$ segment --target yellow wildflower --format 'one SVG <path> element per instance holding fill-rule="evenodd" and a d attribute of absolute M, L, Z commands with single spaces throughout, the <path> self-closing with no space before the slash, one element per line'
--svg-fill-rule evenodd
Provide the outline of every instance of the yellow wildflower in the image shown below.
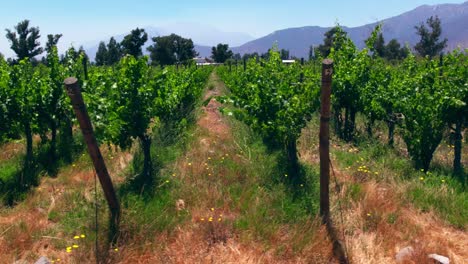
<path fill-rule="evenodd" d="M 209 209 L 212 211 L 214 211 L 214 208 Z"/>
<path fill-rule="evenodd" d="M 219 222 L 223 219 L 220 218 L 218 218 L 218 222 Z"/>
<path fill-rule="evenodd" d="M 420 180 L 423 181 L 424 179 L 424 177 L 420 177 Z"/>
<path fill-rule="evenodd" d="M 189 162 L 188 165 L 189 166 L 191 166 L 193 164 Z"/>
<path fill-rule="evenodd" d="M 79 248 L 79 246 L 75 244 L 71 247 L 75 248 Z"/>
<path fill-rule="evenodd" d="M 80 235 L 81 238 L 85 238 L 85 235 L 83 234 Z"/>
<path fill-rule="evenodd" d="M 75 239 L 79 239 L 81 237 L 77 235 L 73 237 Z"/>
<path fill-rule="evenodd" d="M 115 248 L 114 251 L 117 252 L 120 250 L 117 248 Z"/>

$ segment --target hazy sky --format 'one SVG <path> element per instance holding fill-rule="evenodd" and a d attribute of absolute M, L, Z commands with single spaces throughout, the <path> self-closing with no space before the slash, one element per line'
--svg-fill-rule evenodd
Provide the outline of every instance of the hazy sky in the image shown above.
<path fill-rule="evenodd" d="M 5 37 L 5 28 L 13 28 L 20 20 L 29 19 L 32 25 L 39 27 L 43 36 L 52 33 L 61 33 L 65 36 L 60 41 L 77 46 L 91 41 L 108 39 L 109 35 L 125 33 L 136 27 L 157 26 L 181 22 L 191 22 L 215 27 L 223 31 L 234 32 L 245 32 L 257 38 L 279 29 L 311 25 L 326 26 L 331 26 L 338 22 L 342 25 L 354 27 L 373 22 L 397 15 L 424 4 L 455 3 L 462 3 L 467 0 L 452 1 L 448 0 L 389 0 L 385 1 L 367 0 L 344 1 L 332 0 L 285 0 L 281 1 L 271 0 L 215 0 L 168 0 L 164 1 L 146 0 L 133 0 L 127 1 L 105 0 L 0 0 L 0 52 L 10 56 L 9 44 Z"/>

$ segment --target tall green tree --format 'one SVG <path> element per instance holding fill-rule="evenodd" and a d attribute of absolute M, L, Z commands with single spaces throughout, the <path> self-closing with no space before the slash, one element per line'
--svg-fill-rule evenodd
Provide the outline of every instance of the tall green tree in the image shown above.
<path fill-rule="evenodd" d="M 167 65 L 172 65 L 178 63 L 183 63 L 188 61 L 192 59 L 197 56 L 197 54 L 194 48 L 193 40 L 184 38 L 175 34 L 172 34 L 168 36 L 161 36 L 152 38 L 154 44 L 146 49 L 150 52 L 150 56 L 153 63 L 164 66 Z"/>
<path fill-rule="evenodd" d="M 43 48 L 41 48 L 39 40 L 40 36 L 40 32 L 38 27 L 30 27 L 29 20 L 23 20 L 14 27 L 16 32 L 6 29 L 7 34 L 5 35 L 11 44 L 11 49 L 17 54 L 18 60 L 22 60 L 25 58 L 31 59 L 36 56 L 43 52 Z"/>
<path fill-rule="evenodd" d="M 58 34 L 52 35 L 54 34 L 48 34 L 47 37 L 48 40 L 47 41 L 45 49 L 47 53 L 47 54 L 51 53 L 53 47 L 56 46 L 57 46 L 58 42 L 62 36 L 62 34 Z"/>
<path fill-rule="evenodd" d="M 223 44 L 219 43 L 216 47 L 212 47 L 212 53 L 211 58 L 213 58 L 215 62 L 219 63 L 223 63 L 227 60 L 231 58 L 233 56 L 233 52 L 229 49 L 229 45 L 227 44 Z"/>
<path fill-rule="evenodd" d="M 415 49 L 419 55 L 423 56 L 428 56 L 431 58 L 440 54 L 447 45 L 447 39 L 439 40 L 442 32 L 441 23 L 440 19 L 436 15 L 435 19 L 432 15 L 426 22 L 430 30 L 423 24 L 418 25 L 420 26 L 415 26 L 416 32 L 420 37 L 420 41 L 415 45 Z"/>
<path fill-rule="evenodd" d="M 142 50 L 143 45 L 145 44 L 148 39 L 148 34 L 144 31 L 146 30 L 142 29 L 137 28 L 133 30 L 132 29 L 131 33 L 125 36 L 121 43 L 123 54 L 126 54 L 131 55 L 137 58 L 143 55 Z"/>
<path fill-rule="evenodd" d="M 290 54 L 289 50 L 283 49 L 281 49 L 280 52 L 280 58 L 283 60 L 288 60 L 290 57 L 289 52 Z"/>
<path fill-rule="evenodd" d="M 120 44 L 116 41 L 114 37 L 111 37 L 108 44 L 107 45 L 107 54 L 105 60 L 107 65 L 114 65 L 119 62 L 122 56 L 122 49 Z"/>
<path fill-rule="evenodd" d="M 395 39 L 393 39 L 386 45 L 385 49 L 386 51 L 385 58 L 387 58 L 389 60 L 398 60 L 406 58 L 408 56 L 409 50 L 405 47 L 401 47 L 400 43 Z"/>
<path fill-rule="evenodd" d="M 325 58 L 329 55 L 334 42 L 335 36 L 337 32 L 342 32 L 346 37 L 346 32 L 345 32 L 338 26 L 336 26 L 332 28 L 324 34 L 325 38 L 324 39 L 324 43 L 319 45 L 318 48 L 319 53 L 320 51 L 321 56 Z M 335 46 L 335 48 L 339 48 L 339 46 Z"/>
<path fill-rule="evenodd" d="M 385 41 L 382 33 L 379 33 L 373 47 L 374 49 L 374 54 L 380 57 L 384 57 L 386 56 L 386 52 Z"/>
<path fill-rule="evenodd" d="M 107 64 L 108 52 L 108 51 L 104 42 L 102 40 L 99 44 L 99 46 L 95 56 L 95 62 L 97 66 L 101 66 Z"/>

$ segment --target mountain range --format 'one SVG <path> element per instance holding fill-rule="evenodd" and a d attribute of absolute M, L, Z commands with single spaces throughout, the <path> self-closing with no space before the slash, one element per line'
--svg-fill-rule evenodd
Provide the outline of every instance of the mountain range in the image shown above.
<path fill-rule="evenodd" d="M 228 43 L 232 48 L 232 52 L 242 54 L 255 52 L 264 53 L 276 42 L 280 49 L 288 49 L 291 56 L 307 58 L 310 46 L 317 46 L 323 43 L 324 33 L 331 29 L 331 27 L 308 26 L 278 30 L 260 38 L 256 39 L 246 33 L 225 32 L 212 28 L 181 23 L 166 27 L 145 27 L 150 37 L 174 33 L 193 40 L 195 44 L 195 48 L 201 57 L 207 57 L 211 56 L 211 47 L 219 43 Z M 378 22 L 356 27 L 343 27 L 358 48 L 363 48 L 368 37 L 377 24 L 381 23 L 384 37 L 387 42 L 394 38 L 398 40 L 402 45 L 407 44 L 412 47 L 418 42 L 419 37 L 416 33 L 415 26 L 422 24 L 431 16 L 437 16 L 441 19 L 442 33 L 442 38 L 448 38 L 447 49 L 451 50 L 457 47 L 468 48 L 468 1 L 460 4 L 423 5 L 402 14 Z M 93 59 L 96 52 L 98 43 L 86 47 L 87 52 Z M 118 41 L 122 40 L 125 33 L 115 37 Z M 145 47 L 151 45 L 152 41 L 148 41 Z"/>

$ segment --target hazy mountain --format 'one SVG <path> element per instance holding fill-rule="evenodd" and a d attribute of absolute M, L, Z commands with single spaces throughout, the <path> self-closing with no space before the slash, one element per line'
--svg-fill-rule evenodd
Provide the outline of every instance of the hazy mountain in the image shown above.
<path fill-rule="evenodd" d="M 448 49 L 453 49 L 460 45 L 463 48 L 468 48 L 468 2 L 461 4 L 424 5 L 403 14 L 383 20 L 379 23 L 383 23 L 383 32 L 386 43 L 393 38 L 397 38 L 401 44 L 407 43 L 412 47 L 418 42 L 419 38 L 416 34 L 415 26 L 425 22 L 429 17 L 437 15 L 442 20 L 442 38 L 448 38 Z M 309 47 L 312 45 L 316 46 L 323 43 L 324 33 L 330 29 L 330 27 L 307 26 L 298 28 L 290 28 L 277 31 L 258 39 L 246 43 L 238 47 L 233 48 L 234 53 L 246 53 L 257 52 L 262 53 L 271 48 L 273 43 L 277 41 L 279 48 L 290 49 L 290 55 L 298 57 L 308 57 Z M 377 23 L 372 23 L 363 26 L 350 28 L 344 27 L 344 29 L 359 48 L 365 47 L 364 40 L 367 39 Z"/>

